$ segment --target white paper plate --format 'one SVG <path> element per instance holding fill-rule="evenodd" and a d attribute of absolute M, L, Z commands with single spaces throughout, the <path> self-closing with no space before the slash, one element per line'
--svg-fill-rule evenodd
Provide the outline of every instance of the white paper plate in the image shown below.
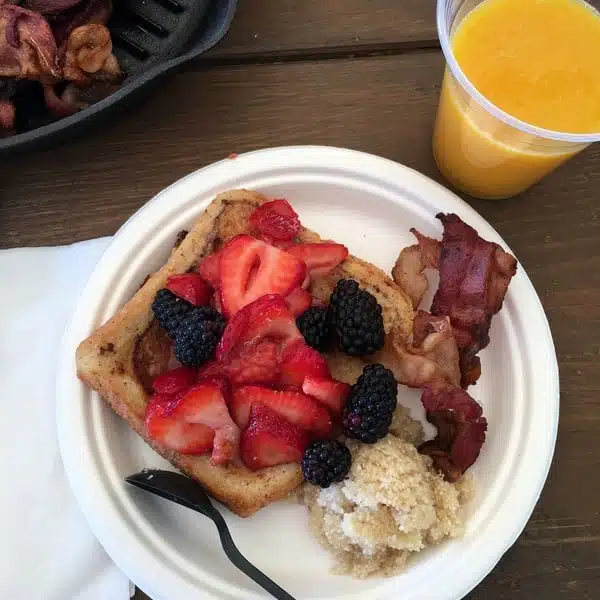
<path fill-rule="evenodd" d="M 143 590 L 156 600 L 268 598 L 263 592 L 230 564 L 223 554 L 213 524 L 200 515 L 125 485 L 122 478 L 145 467 L 167 467 L 166 463 L 141 441 L 99 398 L 75 378 L 74 355 L 77 344 L 114 313 L 134 292 L 147 274 L 165 262 L 177 231 L 189 226 L 219 191 L 240 187 L 255 189 L 269 196 L 289 198 L 306 226 L 347 245 L 353 253 L 390 271 L 400 249 L 413 241 L 408 229 L 414 226 L 427 235 L 440 236 L 441 226 L 434 216 L 439 211 L 456 213 L 486 238 L 507 246 L 490 225 L 454 194 L 413 170 L 381 158 L 353 151 L 322 147 L 289 147 L 253 152 L 203 168 L 162 191 L 123 226 L 97 266 L 79 302 L 64 343 L 58 386 L 58 423 L 61 451 L 71 486 L 96 536 L 120 568 Z M 552 458 L 559 414 L 558 370 L 550 331 L 540 301 L 520 265 L 500 314 L 493 321 L 490 346 L 482 353 L 483 376 L 473 392 L 489 422 L 488 439 L 474 468 L 477 490 L 465 537 L 424 552 L 405 573 L 392 579 L 359 581 L 328 574 L 329 557 L 309 535 L 305 509 L 290 502 L 271 505 L 246 521 L 223 511 L 240 551 L 298 599 L 375 600 L 454 600 L 462 597 L 485 577 L 522 531 L 540 494 Z M 406 390 L 400 394 L 400 401 L 418 406 L 418 392 Z"/>

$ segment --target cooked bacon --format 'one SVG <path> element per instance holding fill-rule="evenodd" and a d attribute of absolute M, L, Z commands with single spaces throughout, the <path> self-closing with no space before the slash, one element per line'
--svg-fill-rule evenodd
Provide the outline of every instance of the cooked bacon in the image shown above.
<path fill-rule="evenodd" d="M 417 239 L 417 243 L 402 250 L 392 270 L 392 276 L 394 280 L 410 298 L 414 309 L 418 308 L 429 287 L 429 282 L 423 271 L 427 268 L 439 268 L 440 242 L 434 239 L 423 235 L 412 227 L 411 232 Z"/>
<path fill-rule="evenodd" d="M 482 407 L 463 389 L 445 384 L 436 384 L 425 387 L 421 400 L 426 411 L 427 420 L 437 427 L 438 432 L 436 438 L 426 442 L 419 447 L 420 452 L 430 456 L 436 469 L 441 472 L 448 481 L 456 481 L 475 462 L 479 455 L 486 436 L 487 421 L 482 415 Z"/>
<path fill-rule="evenodd" d="M 16 87 L 13 82 L 0 80 L 0 137 L 13 134 L 13 132 L 16 113 L 13 101 L 13 97 L 16 91 Z"/>
<path fill-rule="evenodd" d="M 446 317 L 436 317 L 420 309 L 415 316 L 413 327 L 413 340 L 412 345 L 408 347 L 401 343 L 392 340 L 396 359 L 393 366 L 394 374 L 399 383 L 415 388 L 421 388 L 436 382 L 444 382 L 456 386 L 460 385 L 459 355 L 450 320 Z"/>
<path fill-rule="evenodd" d="M 0 77 L 50 79 L 59 78 L 60 72 L 57 61 L 57 49 L 53 34 L 48 23 L 43 16 L 21 7 L 10 4 L 2 4 L 0 8 Z"/>
<path fill-rule="evenodd" d="M 46 105 L 49 111 L 54 115 L 60 117 L 70 116 L 79 110 L 75 103 L 70 101 L 70 100 L 65 94 L 66 90 L 61 94 L 58 93 L 54 85 L 48 84 L 44 84 L 43 88 Z"/>
<path fill-rule="evenodd" d="M 48 19 L 56 40 L 57 46 L 61 49 L 61 53 L 64 53 L 64 47 L 72 31 L 78 27 L 88 24 L 106 24 L 112 11 L 112 0 L 83 0 L 74 7 L 62 13 L 54 15 L 49 15 Z"/>
<path fill-rule="evenodd" d="M 104 25 L 96 24 L 89 24 L 76 28 L 71 32 L 67 41 L 63 62 L 64 62 L 63 70 L 65 79 L 76 82 L 88 82 L 92 77 L 105 81 L 117 81 L 122 75 L 116 58 L 112 53 L 112 42 L 109 30 Z"/>
<path fill-rule="evenodd" d="M 4 100 L 0 99 L 0 137 L 11 134 L 13 130 L 16 112 L 13 103 L 9 100 Z"/>
<path fill-rule="evenodd" d="M 432 303 L 431 311 L 433 315 L 450 317 L 460 355 L 461 385 L 465 388 L 476 382 L 480 375 L 480 363 L 477 353 L 489 344 L 489 333 L 492 317 L 501 309 L 508 286 L 517 269 L 517 261 L 513 256 L 505 252 L 499 245 L 482 239 L 473 228 L 464 223 L 456 214 L 437 214 L 444 227 L 439 264 L 440 282 Z"/>
<path fill-rule="evenodd" d="M 83 1 L 81 0 L 24 0 L 18 4 L 29 10 L 45 15 L 51 15 L 64 12 L 71 9 Z"/>

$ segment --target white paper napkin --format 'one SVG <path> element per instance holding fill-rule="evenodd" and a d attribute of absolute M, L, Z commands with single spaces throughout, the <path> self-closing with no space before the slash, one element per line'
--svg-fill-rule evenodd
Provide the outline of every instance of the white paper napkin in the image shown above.
<path fill-rule="evenodd" d="M 104 238 L 63 247 L 4 250 L 0 252 L 0 473 L 2 480 L 0 491 L 0 598 L 14 600 L 127 600 L 130 596 L 130 583 L 111 561 L 94 537 L 70 492 L 58 448 L 55 414 L 55 381 L 58 353 L 64 328 L 87 279 L 110 239 Z"/>

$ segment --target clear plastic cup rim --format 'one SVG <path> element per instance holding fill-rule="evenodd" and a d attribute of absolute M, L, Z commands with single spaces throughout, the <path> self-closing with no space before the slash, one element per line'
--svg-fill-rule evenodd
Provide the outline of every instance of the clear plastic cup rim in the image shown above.
<path fill-rule="evenodd" d="M 499 108 L 479 92 L 463 72 L 455 58 L 450 42 L 450 36 L 447 25 L 446 16 L 446 11 L 449 0 L 437 0 L 437 27 L 439 39 L 446 62 L 453 75 L 464 89 L 488 112 L 512 127 L 529 134 L 551 140 L 574 144 L 589 144 L 600 140 L 600 132 L 581 134 L 573 134 L 555 131 L 531 125 L 507 113 Z M 594 12 L 598 12 L 595 8 L 582 0 L 578 0 L 584 3 Z"/>

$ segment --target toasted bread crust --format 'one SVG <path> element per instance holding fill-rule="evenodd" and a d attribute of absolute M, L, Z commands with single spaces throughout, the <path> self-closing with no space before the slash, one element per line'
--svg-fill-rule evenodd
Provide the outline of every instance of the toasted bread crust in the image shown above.
<path fill-rule="evenodd" d="M 252 210 L 267 199 L 259 193 L 245 190 L 233 190 L 219 195 L 196 221 L 189 233 L 173 251 L 167 263 L 157 272 L 151 275 L 128 303 L 115 315 L 80 344 L 76 352 L 76 365 L 79 378 L 99 393 L 110 405 L 152 448 L 178 468 L 201 483 L 212 495 L 241 517 L 248 517 L 271 502 L 284 498 L 300 484 L 303 478 L 299 464 L 289 464 L 253 471 L 241 466 L 214 467 L 207 457 L 185 456 L 161 447 L 146 435 L 144 417 L 148 394 L 146 390 L 148 374 L 155 375 L 155 369 L 166 368 L 164 355 L 142 373 L 140 369 L 140 345 L 152 347 L 144 337 L 153 323 L 151 305 L 156 292 L 163 287 L 169 275 L 187 272 L 201 259 L 239 233 L 251 233 L 247 219 Z M 383 308 L 386 333 L 392 332 L 401 339 L 408 339 L 412 330 L 413 311 L 410 300 L 392 280 L 376 267 L 351 256 L 330 275 L 314 282 L 311 293 L 326 301 L 337 280 L 343 277 L 351 277 L 376 296 Z M 334 362 L 341 365 L 348 361 L 347 373 L 354 373 L 362 361 L 336 356 Z M 303 228 L 298 237 L 300 241 L 320 241 L 319 235 Z"/>

